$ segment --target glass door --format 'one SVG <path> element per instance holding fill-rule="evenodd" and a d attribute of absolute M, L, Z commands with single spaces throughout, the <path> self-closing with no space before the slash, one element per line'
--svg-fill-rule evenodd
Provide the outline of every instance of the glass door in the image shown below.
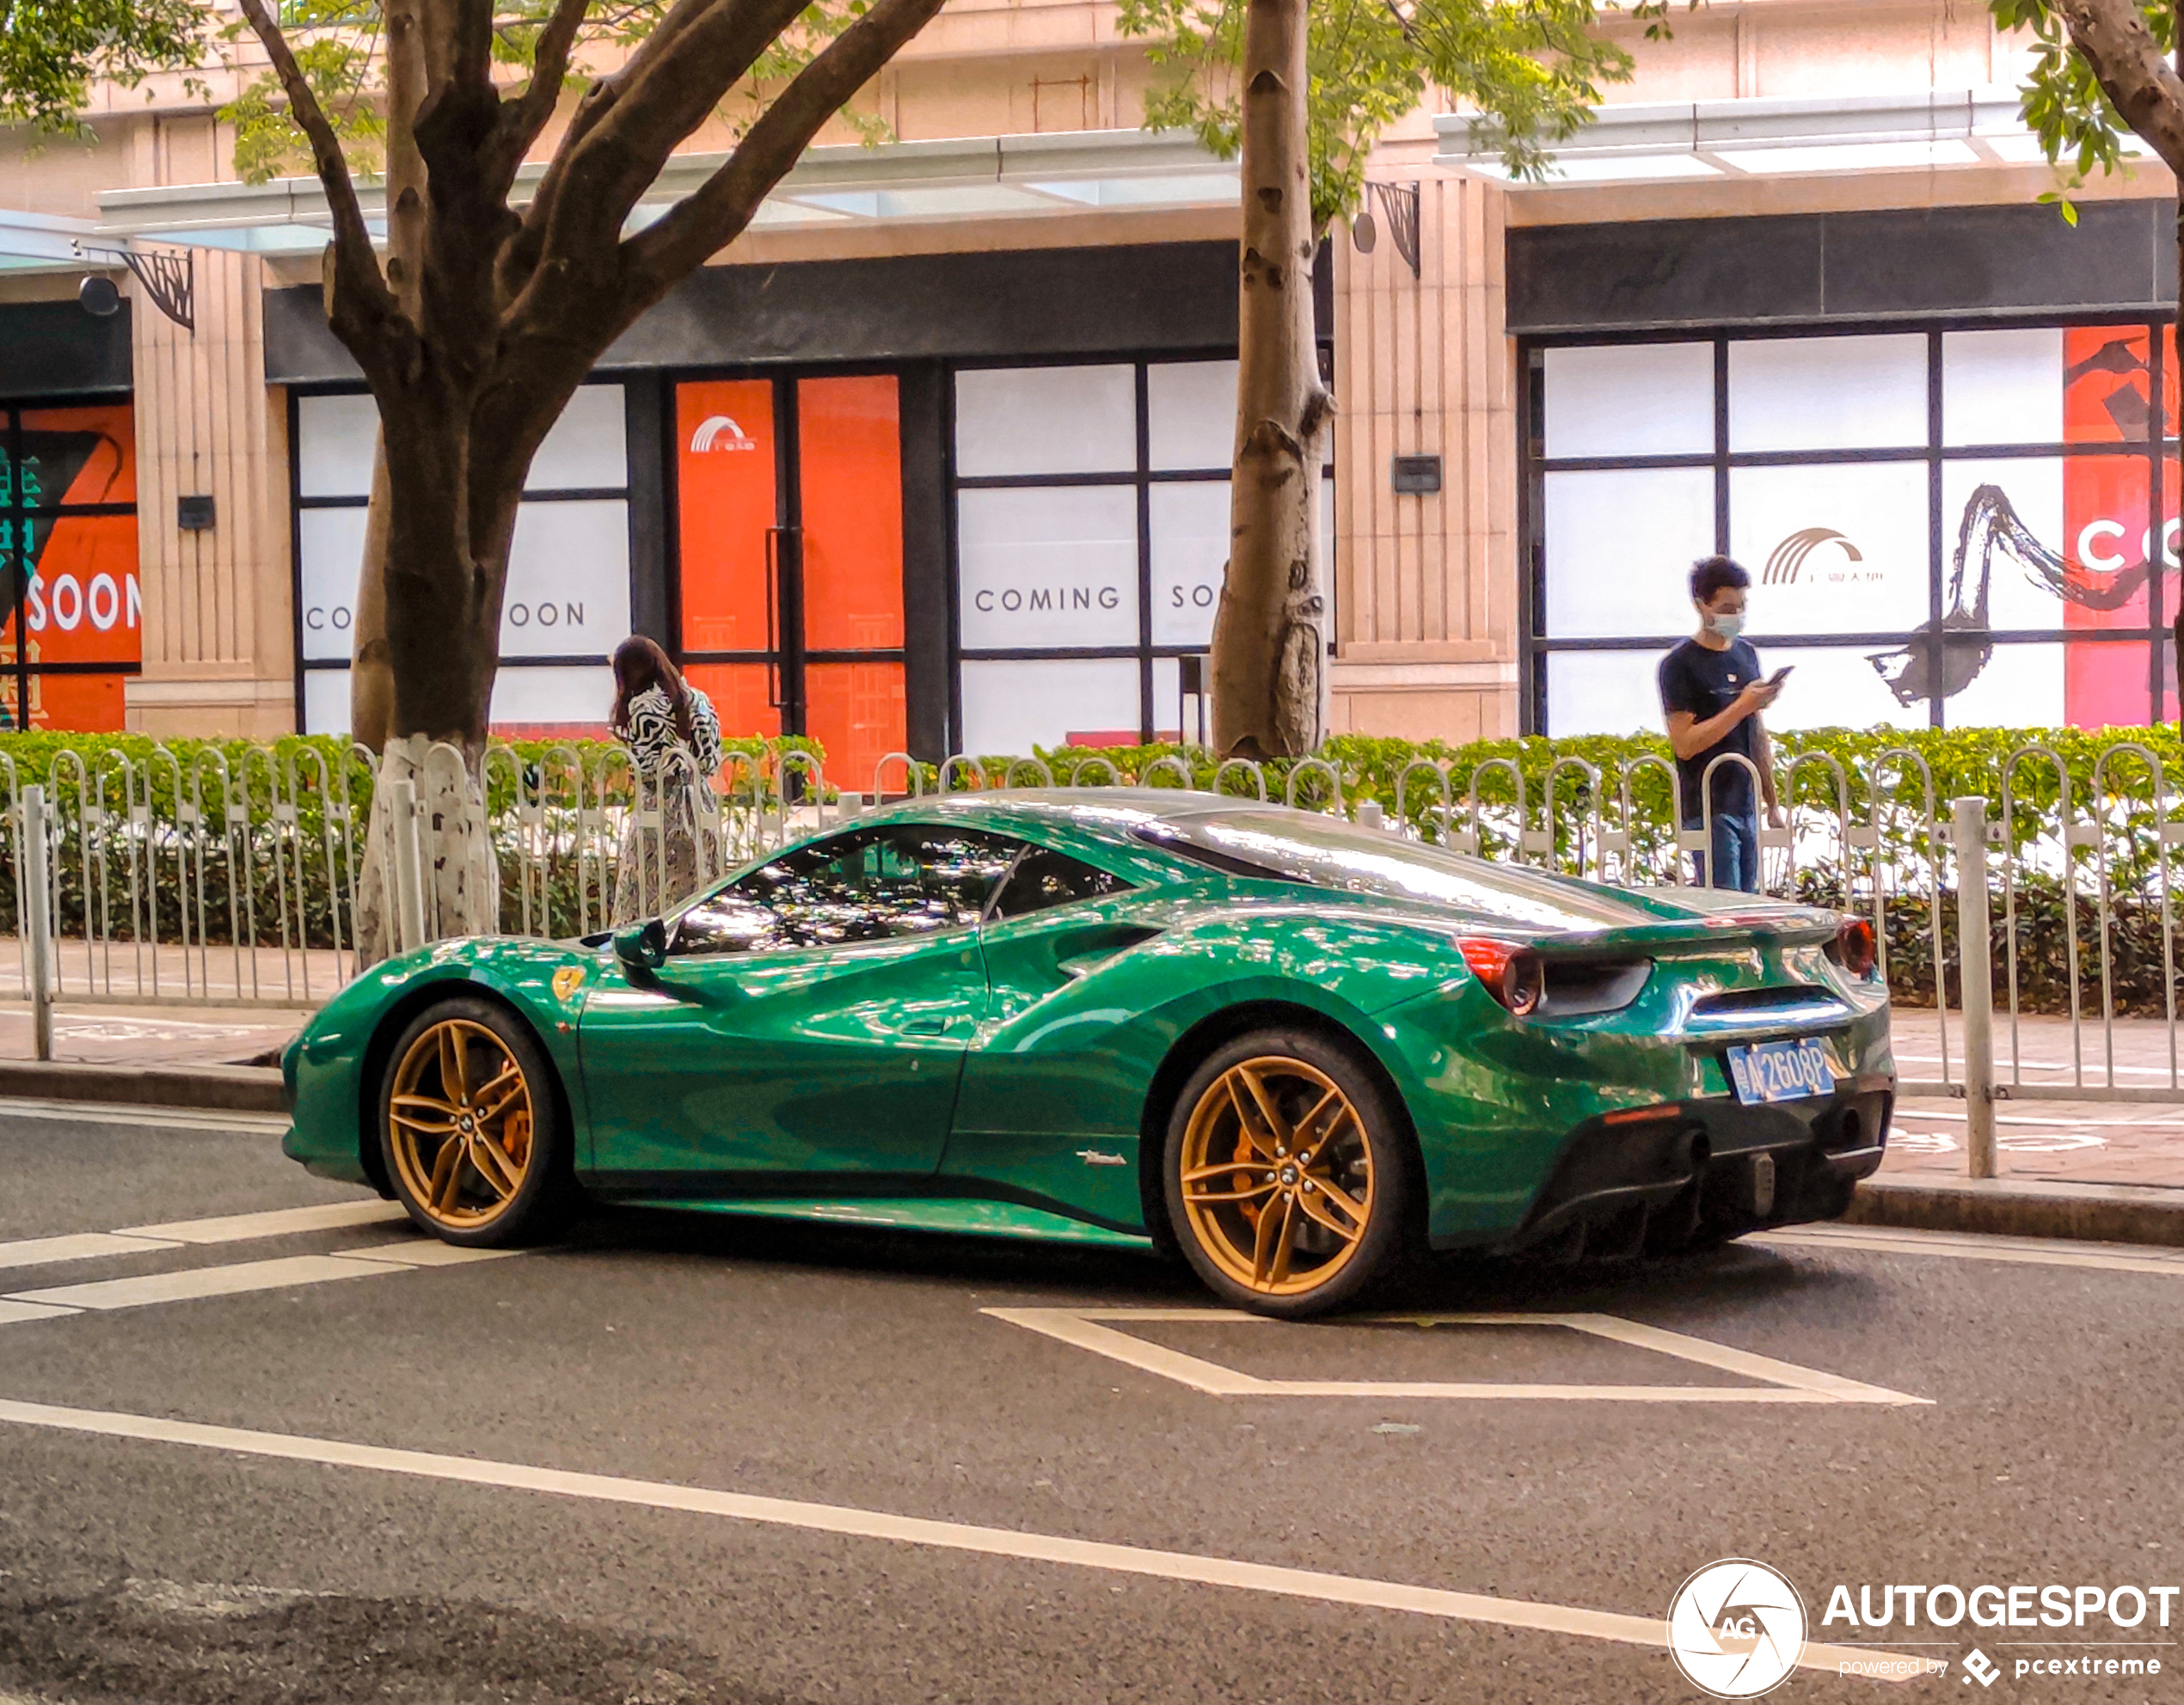
<path fill-rule="evenodd" d="M 725 735 L 810 734 L 824 746 L 828 778 L 848 791 L 868 792 L 880 758 L 905 746 L 901 445 L 898 384 L 893 375 L 691 382 L 676 387 L 680 653 L 690 678 L 713 697 Z"/>

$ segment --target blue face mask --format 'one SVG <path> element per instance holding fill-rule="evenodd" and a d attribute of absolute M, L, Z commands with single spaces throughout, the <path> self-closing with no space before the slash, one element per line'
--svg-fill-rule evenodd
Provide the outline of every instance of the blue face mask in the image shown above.
<path fill-rule="evenodd" d="M 1708 627 L 1721 638 L 1733 641 L 1739 636 L 1745 627 L 1745 616 L 1741 613 L 1726 613 L 1722 614 L 1709 614 L 1705 617 Z"/>

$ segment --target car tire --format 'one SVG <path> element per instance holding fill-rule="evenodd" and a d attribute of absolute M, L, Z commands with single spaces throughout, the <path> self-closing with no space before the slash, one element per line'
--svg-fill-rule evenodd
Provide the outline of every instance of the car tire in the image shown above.
<path fill-rule="evenodd" d="M 1396 1279 L 1424 1241 L 1414 1219 L 1420 1200 L 1415 1150 L 1406 1121 L 1375 1075 L 1348 1049 L 1309 1030 L 1267 1029 L 1243 1035 L 1214 1051 L 1187 1080 L 1171 1116 L 1164 1147 L 1163 1179 L 1169 1224 L 1184 1254 L 1205 1284 L 1226 1303 L 1279 1319 L 1310 1319 L 1353 1304 Z"/>
<path fill-rule="evenodd" d="M 553 1065 L 531 1032 L 500 1004 L 475 997 L 451 996 L 420 1011 L 403 1027 L 386 1058 L 377 1097 L 378 1138 L 387 1179 L 414 1224 L 443 1242 L 463 1247 L 506 1247 L 537 1240 L 561 1228 L 577 1202 L 570 1140 Z"/>

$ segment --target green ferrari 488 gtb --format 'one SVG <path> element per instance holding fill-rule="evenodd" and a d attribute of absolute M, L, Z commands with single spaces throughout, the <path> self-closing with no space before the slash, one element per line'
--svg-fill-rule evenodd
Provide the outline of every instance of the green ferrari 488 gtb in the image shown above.
<path fill-rule="evenodd" d="M 576 942 L 488 937 L 442 942 L 371 969 L 317 1015 L 284 1061 L 294 1114 L 285 1152 L 320 1174 L 373 1184 L 447 1242 L 492 1246 L 546 1235 L 580 1199 L 1178 1250 L 1224 1300 L 1267 1314 L 1304 1317 L 1348 1304 L 1424 1250 L 1615 1256 L 1702 1246 L 1758 1227 L 1838 1216 L 1882 1156 L 1895 1080 L 1871 926 L 1825 911 L 1708 890 L 1623 890 L 1461 856 L 1328 816 L 1180 791 L 1012 791 L 911 800 L 766 857 L 668 917 Z"/>

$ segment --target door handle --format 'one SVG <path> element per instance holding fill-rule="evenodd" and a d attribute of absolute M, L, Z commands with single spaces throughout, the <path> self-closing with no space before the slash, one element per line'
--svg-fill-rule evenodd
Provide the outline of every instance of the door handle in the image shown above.
<path fill-rule="evenodd" d="M 935 1036 L 945 1034 L 951 1021 L 944 1018 L 923 1018 L 909 1021 L 902 1026 L 901 1034 L 919 1036 Z"/>
<path fill-rule="evenodd" d="M 764 532 L 764 566 L 767 670 L 770 707 L 778 709 L 782 706 L 777 628 L 777 604 L 780 573 L 779 539 L 785 529 L 770 525 Z"/>

